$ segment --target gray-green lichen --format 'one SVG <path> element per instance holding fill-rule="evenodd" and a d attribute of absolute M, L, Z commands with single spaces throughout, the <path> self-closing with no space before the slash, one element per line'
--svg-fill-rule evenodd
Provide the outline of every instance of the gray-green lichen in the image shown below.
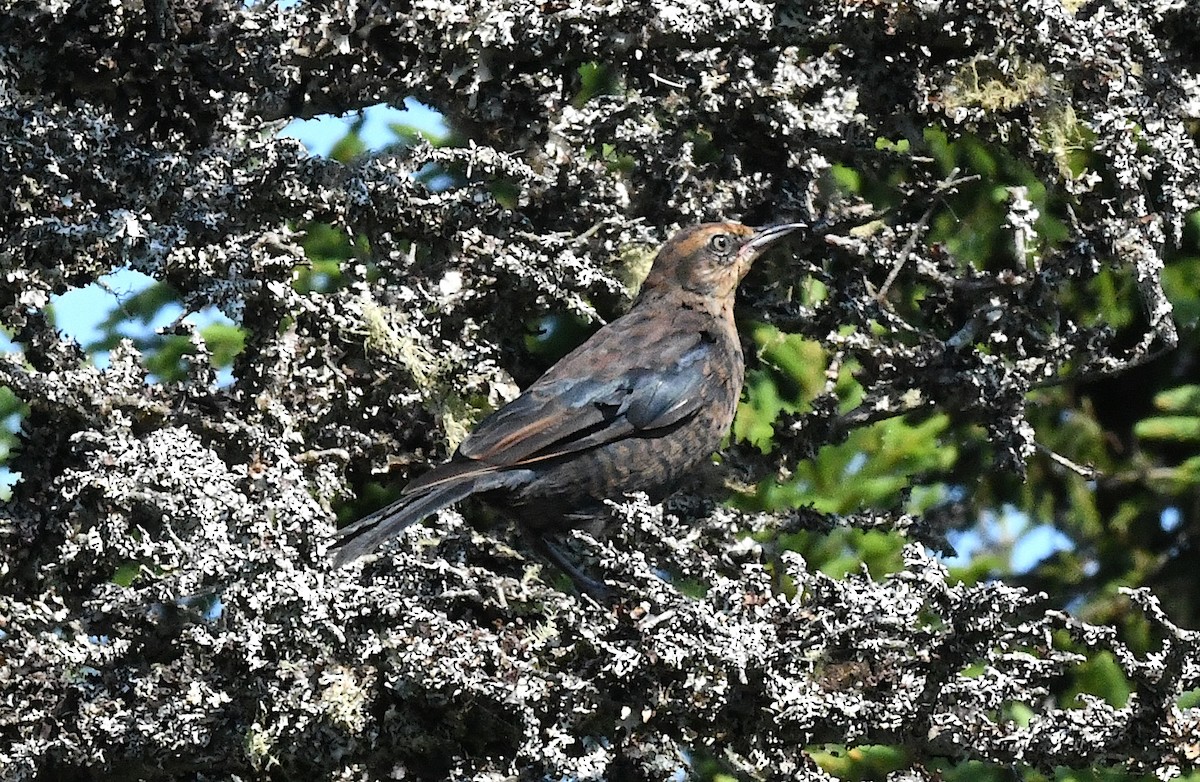
<path fill-rule="evenodd" d="M 686 766 L 688 749 L 703 748 L 744 774 L 776 779 L 822 776 L 798 748 L 823 742 L 904 744 L 915 761 L 938 756 L 1052 768 L 1117 762 L 1167 778 L 1194 765 L 1200 714 L 1175 706 L 1179 694 L 1200 687 L 1200 638 L 1169 623 L 1147 592 L 1128 595 L 1164 640 L 1160 651 L 1139 659 L 1107 632 L 1044 606 L 1041 596 L 1002 584 L 959 586 L 914 543 L 902 575 L 832 580 L 784 556 L 797 597 L 785 599 L 746 528 L 886 527 L 935 543 L 941 533 L 925 519 L 868 513 L 837 519 L 810 512 L 750 518 L 686 497 L 665 508 L 634 499 L 614 507 L 611 539 L 571 541 L 627 593 L 617 608 L 592 605 L 555 591 L 503 531 L 476 532 L 447 510 L 368 563 L 331 573 L 323 556 L 334 527 L 331 504 L 373 472 L 443 458 L 470 416 L 503 402 L 532 371 L 517 356 L 530 315 L 557 309 L 595 320 L 628 298 L 622 266 L 681 224 L 719 217 L 824 219 L 832 235 L 804 249 L 835 293 L 818 308 L 800 308 L 768 288 L 743 297 L 765 318 L 864 366 L 865 405 L 840 421 L 829 397 L 777 431 L 778 459 L 797 459 L 851 426 L 928 404 L 973 415 L 987 428 L 1002 466 L 1020 471 L 1033 446 L 1025 392 L 1062 371 L 1115 371 L 1175 343 L 1161 259 L 1200 200 L 1200 157 L 1186 123 L 1197 120 L 1197 12 L 1187 4 L 1128 0 L 895 2 L 468 2 L 251 4 L 11 1 L 0 15 L 0 318 L 23 350 L 0 360 L 0 380 L 28 404 L 15 497 L 0 510 L 0 777 L 13 781 L 79 772 L 92 778 L 665 779 Z M 878 216 L 827 186 L 834 163 L 875 158 L 877 138 L 908 139 L 927 123 L 1001 144 L 1072 201 L 1069 242 L 1038 245 L 1026 193 L 1009 193 L 1008 228 L 1022 265 L 1003 274 L 964 268 L 926 248 L 920 216 L 944 186 L 931 165 L 910 181 L 911 203 L 871 231 L 850 230 Z M 171 284 L 189 309 L 217 306 L 249 331 L 232 387 L 219 387 L 201 350 L 179 384 L 149 384 L 133 347 L 123 343 L 100 371 L 47 323 L 48 297 L 85 284 L 120 265 Z M 274 133 L 289 119 L 411 97 L 436 105 L 475 141 L 462 148 L 413 147 L 347 164 L 313 157 Z M 1064 313 L 1051 329 L 1028 321 L 1107 266 L 1131 275 L 1145 303 L 1146 334 L 1130 351 Z M 368 240 L 377 278 L 358 259 L 344 264 L 344 289 L 304 294 L 291 283 L 304 254 L 295 227 L 318 220 Z M 1123 708 L 1088 698 L 1069 709 L 1046 694 L 1080 660 L 1051 641 L 1060 630 L 1089 648 L 1110 650 L 1135 687 Z M 944 297 L 924 338 L 874 295 L 893 269 Z M 578 102 L 578 68 L 600 61 L 619 75 L 617 92 Z M 432 163 L 463 172 L 463 186 L 434 193 L 412 176 Z M 653 574 L 657 566 L 712 585 L 705 599 L 689 599 Z M 1035 712 L 1026 725 L 993 719 L 1011 701 Z M 725 464 L 755 470 L 752 455 L 733 448 Z M 1087 165 L 1072 165 L 1068 146 L 1087 142 Z M 498 181 L 516 188 L 507 206 L 492 194 Z"/>

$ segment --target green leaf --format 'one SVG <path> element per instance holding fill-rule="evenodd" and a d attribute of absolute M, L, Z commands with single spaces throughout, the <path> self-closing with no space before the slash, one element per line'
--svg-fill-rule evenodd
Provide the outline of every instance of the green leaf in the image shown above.
<path fill-rule="evenodd" d="M 862 188 L 862 176 L 859 172 L 852 168 L 841 164 L 836 164 L 831 167 L 830 172 L 834 181 L 838 188 L 850 194 L 857 194 L 861 192 Z"/>
<path fill-rule="evenodd" d="M 579 77 L 579 89 L 572 103 L 576 108 L 580 108 L 593 98 L 600 95 L 614 94 L 619 90 L 620 80 L 615 70 L 605 63 L 597 61 L 592 61 L 582 65 L 576 70 Z"/>
<path fill-rule="evenodd" d="M 496 180 L 488 184 L 493 197 L 504 208 L 512 210 L 517 208 L 519 204 L 519 200 L 522 190 L 520 186 L 513 182 L 505 180 Z"/>
<path fill-rule="evenodd" d="M 1135 423 L 1134 430 L 1137 437 L 1148 440 L 1160 440 L 1182 442 L 1189 442 L 1200 441 L 1200 417 L 1194 416 L 1157 416 L 1144 419 Z"/>
<path fill-rule="evenodd" d="M 352 130 L 335 143 L 330 152 L 330 157 L 342 163 L 349 163 L 365 155 L 369 149 L 358 133 L 356 123 L 356 128 Z"/>
<path fill-rule="evenodd" d="M 181 335 L 167 335 L 155 351 L 145 353 L 143 362 L 147 370 L 163 382 L 175 382 L 184 378 L 183 364 L 181 360 L 183 355 L 193 353 L 195 349 L 188 337 Z"/>
<path fill-rule="evenodd" d="M 1157 408 L 1166 412 L 1175 413 L 1200 413 L 1200 385 L 1184 385 L 1163 391 L 1155 396 L 1154 403 Z"/>
<path fill-rule="evenodd" d="M 1121 667 L 1109 651 L 1101 651 L 1080 665 L 1076 670 L 1073 684 L 1064 696 L 1063 701 L 1068 704 L 1079 694 L 1086 693 L 1103 698 L 1110 705 L 1116 708 L 1124 707 L 1130 695 L 1132 688 Z"/>
<path fill-rule="evenodd" d="M 213 366 L 220 367 L 230 366 L 237 355 L 241 353 L 244 347 L 246 334 L 245 330 L 234 324 L 214 323 L 203 327 L 200 331 L 201 336 L 212 355 Z"/>
<path fill-rule="evenodd" d="M 865 745 L 846 749 L 829 745 L 825 751 L 810 750 L 809 754 L 824 771 L 843 780 L 854 780 L 883 779 L 890 773 L 906 766 L 909 762 L 905 751 L 899 747 L 880 745 Z"/>
<path fill-rule="evenodd" d="M 140 563 L 131 561 L 120 565 L 112 576 L 111 581 L 121 587 L 130 587 L 136 579 L 140 572 L 141 568 Z"/>
<path fill-rule="evenodd" d="M 402 147 L 411 147 L 422 141 L 427 143 L 436 148 L 453 146 L 456 139 L 453 132 L 438 133 L 432 132 L 426 128 L 407 123 L 397 123 L 388 124 L 389 129 L 397 136 L 398 142 Z"/>
<path fill-rule="evenodd" d="M 8 386 L 0 386 L 0 419 L 5 419 L 14 414 L 23 416 L 27 414 L 29 409 L 27 405 L 20 399 L 15 394 Z"/>

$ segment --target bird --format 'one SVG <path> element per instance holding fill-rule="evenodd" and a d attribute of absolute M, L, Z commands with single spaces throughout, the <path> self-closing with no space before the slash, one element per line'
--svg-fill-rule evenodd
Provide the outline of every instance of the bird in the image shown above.
<path fill-rule="evenodd" d="M 473 495 L 508 510 L 539 548 L 586 593 L 605 597 L 609 591 L 574 565 L 554 544 L 552 538 L 601 515 L 605 499 L 620 499 L 627 493 L 644 492 L 654 503 L 662 500 L 698 465 L 716 451 L 734 419 L 744 380 L 744 358 L 734 318 L 735 291 L 754 261 L 767 247 L 806 225 L 788 222 L 755 229 L 737 222 L 711 222 L 681 228 L 661 247 L 630 309 L 562 358 L 513 400 L 484 418 L 446 461 L 407 483 L 397 500 L 340 530 L 331 549 L 336 568 L 372 552 L 388 539 L 439 510 Z"/>

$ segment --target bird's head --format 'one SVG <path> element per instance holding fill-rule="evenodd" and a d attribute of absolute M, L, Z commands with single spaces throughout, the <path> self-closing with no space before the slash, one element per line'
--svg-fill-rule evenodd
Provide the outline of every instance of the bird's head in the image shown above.
<path fill-rule="evenodd" d="M 798 223 L 782 224 L 755 229 L 736 222 L 722 222 L 694 225 L 680 230 L 661 248 L 641 289 L 640 298 L 683 290 L 717 301 L 731 299 L 737 286 L 758 256 L 776 240 L 804 226 Z"/>

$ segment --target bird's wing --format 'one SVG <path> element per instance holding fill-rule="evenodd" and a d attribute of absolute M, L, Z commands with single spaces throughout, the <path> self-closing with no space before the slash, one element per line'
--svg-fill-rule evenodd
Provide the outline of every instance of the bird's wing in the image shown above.
<path fill-rule="evenodd" d="M 704 400 L 714 352 L 714 340 L 709 334 L 696 331 L 671 334 L 655 344 L 656 366 L 647 366 L 650 362 L 633 360 L 632 352 L 645 356 L 644 347 L 622 352 L 602 350 L 603 342 L 584 354 L 570 354 L 512 402 L 484 419 L 460 446 L 454 459 L 415 480 L 408 490 L 425 488 L 459 476 L 525 465 L 592 448 L 628 436 L 634 436 L 671 426 L 696 413 Z"/>
<path fill-rule="evenodd" d="M 582 372 L 573 372 L 571 365 L 560 364 L 527 390 L 522 396 L 484 421 L 461 446 L 458 453 L 472 459 L 509 466 L 582 450 L 632 434 L 670 426 L 697 411 L 703 396 L 713 344 L 697 333 L 670 336 L 665 343 L 655 346 L 662 363 L 651 367 L 647 361 L 629 363 L 629 355 L 620 356 L 609 365 L 589 366 Z"/>

